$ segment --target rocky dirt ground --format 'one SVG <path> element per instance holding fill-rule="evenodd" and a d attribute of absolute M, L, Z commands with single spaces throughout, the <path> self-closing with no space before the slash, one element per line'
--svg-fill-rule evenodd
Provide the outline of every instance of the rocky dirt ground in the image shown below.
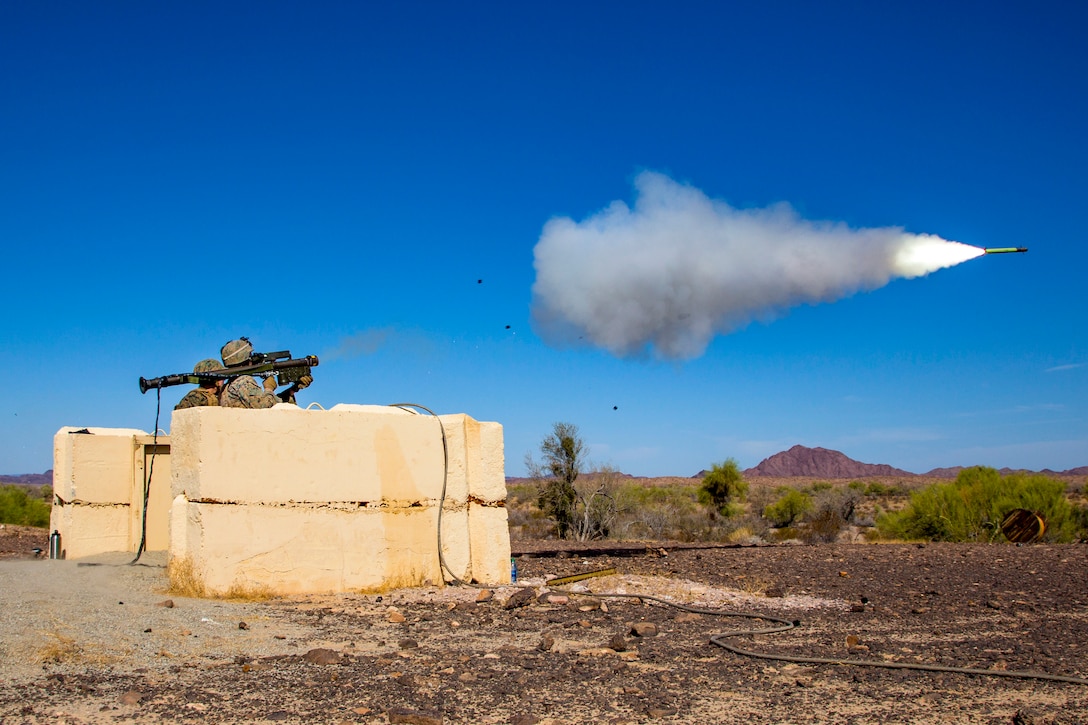
<path fill-rule="evenodd" d="M 333 723 L 635 723 L 655 722 L 991 723 L 1088 723 L 1088 545 L 889 545 L 857 544 L 732 548 L 687 548 L 669 544 L 557 552 L 555 542 L 516 542 L 520 583 L 531 589 L 451 587 L 243 602 L 188 599 L 168 594 L 161 560 L 146 556 L 137 566 L 126 566 L 129 557 L 95 560 L 96 566 L 34 559 L 31 548 L 45 548 L 45 532 L 5 529 L 0 531 L 0 722 L 11 723 L 242 722 Z M 647 601 L 546 592 L 545 578 L 608 569 L 618 572 L 572 585 L 600 593 L 640 593 L 727 612 L 754 611 L 801 622 L 790 632 L 736 638 L 738 646 L 761 653 L 1046 673 L 1084 679 L 1086 684 L 977 675 L 765 660 L 734 654 L 709 642 L 712 634 L 759 625 L 744 619 L 693 613 Z"/>

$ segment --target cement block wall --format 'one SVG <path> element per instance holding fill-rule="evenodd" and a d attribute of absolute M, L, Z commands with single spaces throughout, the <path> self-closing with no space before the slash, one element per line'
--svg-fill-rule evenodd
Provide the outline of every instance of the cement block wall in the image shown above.
<path fill-rule="evenodd" d="M 169 544 L 169 509 L 171 503 L 169 437 L 159 436 L 157 442 L 143 431 L 132 429 L 84 428 L 67 427 L 59 430 L 54 439 L 54 496 L 50 526 L 61 534 L 62 550 L 66 558 L 81 558 L 108 552 L 126 551 L 137 552 L 142 534 L 143 500 L 145 476 L 151 465 L 151 456 L 155 453 L 154 470 L 148 505 L 146 551 L 165 551 Z"/>
<path fill-rule="evenodd" d="M 509 541 L 501 425 L 459 414 L 433 417 L 386 406 L 338 405 L 329 410 L 306 410 L 288 404 L 264 410 L 205 407 L 174 411 L 171 432 L 172 495 L 170 549 L 171 562 L 185 561 L 210 593 L 262 590 L 280 594 L 384 589 L 459 579 L 491 583 L 510 582 Z M 441 528 L 441 554 L 448 572 L 439 563 L 439 524 Z"/>

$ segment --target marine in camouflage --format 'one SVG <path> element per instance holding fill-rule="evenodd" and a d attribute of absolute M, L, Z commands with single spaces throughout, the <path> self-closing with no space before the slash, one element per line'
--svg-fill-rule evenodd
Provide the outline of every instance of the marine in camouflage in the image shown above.
<path fill-rule="evenodd" d="M 283 401 L 273 393 L 258 384 L 252 376 L 246 375 L 232 379 L 220 395 L 220 405 L 226 407 L 256 409 L 270 408 L 274 405 Z"/>
<path fill-rule="evenodd" d="M 201 383 L 199 387 L 187 393 L 175 407 L 176 410 L 194 407 L 213 406 L 219 406 L 218 391 L 219 385 L 218 381 L 213 380 Z M 223 365 L 216 359 L 210 358 L 199 361 L 194 367 L 193 372 L 198 373 L 212 372 L 224 369 Z"/>
<path fill-rule="evenodd" d="M 243 337 L 238 339 L 229 341 L 221 349 L 221 356 L 224 364 L 229 367 L 231 366 L 244 364 L 251 356 L 253 348 L 248 338 Z"/>
<path fill-rule="evenodd" d="M 176 410 L 195 407 L 210 406 L 218 406 L 219 402 L 215 387 L 208 388 L 204 387 L 198 387 L 185 395 L 174 408 Z"/>

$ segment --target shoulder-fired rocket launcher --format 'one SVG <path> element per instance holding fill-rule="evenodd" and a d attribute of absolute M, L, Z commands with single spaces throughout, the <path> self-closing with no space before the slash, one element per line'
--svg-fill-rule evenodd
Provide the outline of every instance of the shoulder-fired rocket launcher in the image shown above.
<path fill-rule="evenodd" d="M 302 376 L 310 374 L 310 368 L 319 365 L 318 357 L 311 355 L 296 359 L 289 359 L 291 354 L 288 350 L 271 353 L 252 353 L 247 364 L 233 366 L 213 371 L 197 373 L 184 373 L 148 379 L 139 377 L 139 385 L 141 393 L 146 393 L 148 389 L 160 388 L 184 384 L 199 384 L 210 381 L 219 380 L 227 381 L 243 375 L 266 376 L 275 374 L 279 385 L 287 385 L 297 382 Z"/>

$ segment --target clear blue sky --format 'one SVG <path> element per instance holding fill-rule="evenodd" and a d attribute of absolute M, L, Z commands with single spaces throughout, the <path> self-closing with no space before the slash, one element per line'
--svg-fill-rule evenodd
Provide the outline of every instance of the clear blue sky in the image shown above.
<path fill-rule="evenodd" d="M 954 465 L 1066 469 L 1088 464 L 1088 243 L 1083 232 L 1088 185 L 1088 9 L 1076 2 L 436 3 L 6 2 L 0 6 L 0 232 L 5 258 L 0 473 L 40 472 L 52 466 L 52 435 L 63 425 L 153 428 L 156 396 L 139 394 L 137 379 L 186 371 L 235 336 L 248 335 L 259 349 L 319 355 L 322 362 L 300 402 L 382 404 L 406 401 L 504 424 L 507 475 L 524 474 L 523 460 L 558 420 L 578 425 L 595 461 L 638 476 L 690 475 L 732 456 L 745 468 L 798 442 L 917 472 Z M 981 257 L 916 279 L 901 279 L 833 301 L 751 311 L 735 328 L 676 358 L 651 345 L 623 354 L 578 339 L 559 345 L 534 319 L 534 252 L 552 218 L 587 227 L 611 203 L 635 207 L 645 170 L 740 211 L 787 202 L 801 218 L 859 229 L 895 227 L 979 246 L 1029 246 L 1029 254 Z M 728 294 L 765 255 L 754 242 L 734 255 L 684 258 L 718 294 Z M 629 269 L 622 243 L 613 261 L 566 259 L 573 273 Z M 187 387 L 164 390 L 162 429 Z M 645 285 L 667 284 L 672 267 L 644 270 Z"/>

